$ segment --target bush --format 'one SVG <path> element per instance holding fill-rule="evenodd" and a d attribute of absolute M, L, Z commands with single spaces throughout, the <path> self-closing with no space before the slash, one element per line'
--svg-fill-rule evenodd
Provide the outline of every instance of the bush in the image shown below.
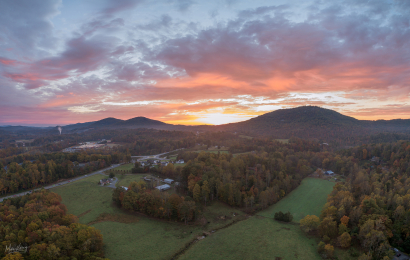
<path fill-rule="evenodd" d="M 300 221 L 300 226 L 303 231 L 307 233 L 311 231 L 316 231 L 320 223 L 320 218 L 314 215 L 308 215 Z"/>
<path fill-rule="evenodd" d="M 278 221 L 291 222 L 293 219 L 293 217 L 291 213 L 290 212 L 284 213 L 280 211 L 276 213 L 275 212 L 274 219 Z"/>
<path fill-rule="evenodd" d="M 320 253 L 324 252 L 324 249 L 326 244 L 322 241 L 320 242 L 319 242 L 317 250 L 319 254 Z"/>
<path fill-rule="evenodd" d="M 110 178 L 114 178 L 115 176 L 116 175 L 112 172 L 110 172 L 109 177 Z"/>

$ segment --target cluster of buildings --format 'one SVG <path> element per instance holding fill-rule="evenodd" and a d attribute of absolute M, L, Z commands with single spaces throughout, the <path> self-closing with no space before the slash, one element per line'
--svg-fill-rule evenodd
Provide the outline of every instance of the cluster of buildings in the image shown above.
<path fill-rule="evenodd" d="M 100 185 L 108 185 L 112 183 L 113 179 L 114 178 L 108 178 L 106 179 L 105 177 L 103 180 L 102 178 L 99 182 Z"/>
<path fill-rule="evenodd" d="M 184 160 L 183 159 L 176 161 L 163 160 L 157 159 L 149 159 L 145 161 L 140 161 L 141 166 L 143 167 L 151 165 L 151 166 L 157 164 L 157 165 L 166 166 L 170 163 L 177 164 L 183 164 L 184 162 Z"/>
<path fill-rule="evenodd" d="M 92 149 L 103 148 L 107 147 L 107 143 L 109 143 L 112 141 L 103 139 L 98 141 L 92 142 L 88 142 L 80 143 L 79 145 L 70 147 L 63 150 L 63 152 L 80 152 L 87 149 Z"/>

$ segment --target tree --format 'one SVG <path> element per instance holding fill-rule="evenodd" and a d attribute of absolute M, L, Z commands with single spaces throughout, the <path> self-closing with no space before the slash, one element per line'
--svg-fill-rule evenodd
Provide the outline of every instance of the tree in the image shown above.
<path fill-rule="evenodd" d="M 340 220 L 342 224 L 343 224 L 347 227 L 348 226 L 349 218 L 348 216 L 343 216 Z"/>
<path fill-rule="evenodd" d="M 198 183 L 196 184 L 195 185 L 195 186 L 193 190 L 193 197 L 195 201 L 199 202 L 201 197 L 201 188 Z"/>
<path fill-rule="evenodd" d="M 325 217 L 321 222 L 319 226 L 319 230 L 321 235 L 322 236 L 326 235 L 331 238 L 335 238 L 337 236 L 338 232 L 336 220 L 335 222 L 332 217 Z"/>
<path fill-rule="evenodd" d="M 307 215 L 306 217 L 301 220 L 300 221 L 300 226 L 303 231 L 307 233 L 313 231 L 314 231 L 318 228 L 320 224 L 320 218 L 314 215 Z"/>
<path fill-rule="evenodd" d="M 205 205 L 206 207 L 206 203 L 209 198 L 210 189 L 209 188 L 208 181 L 204 181 L 202 187 L 201 186 L 202 190 L 202 195 L 204 199 Z"/>
<path fill-rule="evenodd" d="M 326 244 L 324 248 L 324 254 L 325 254 L 327 258 L 332 258 L 334 253 L 334 247 L 332 245 L 328 244 Z"/>
<path fill-rule="evenodd" d="M 109 173 L 109 178 L 114 178 L 115 176 L 116 175 L 112 172 Z"/>
<path fill-rule="evenodd" d="M 317 249 L 318 253 L 323 253 L 324 251 L 325 245 L 326 245 L 322 240 L 320 243 L 319 241 L 318 248 Z"/>
<path fill-rule="evenodd" d="M 351 243 L 351 238 L 349 234 L 349 233 L 346 232 L 344 233 L 338 238 L 340 246 L 344 248 L 346 248 L 350 247 Z"/>

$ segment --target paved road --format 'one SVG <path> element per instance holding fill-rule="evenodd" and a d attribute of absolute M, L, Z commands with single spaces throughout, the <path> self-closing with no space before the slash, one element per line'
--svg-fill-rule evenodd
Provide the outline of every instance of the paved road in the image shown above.
<path fill-rule="evenodd" d="M 137 158 L 138 161 L 142 160 L 153 159 L 160 159 L 160 156 L 162 156 L 172 152 L 182 150 L 186 148 L 181 148 L 179 149 L 178 149 L 171 151 L 155 155 L 141 156 L 130 156 L 133 158 Z"/>
<path fill-rule="evenodd" d="M 44 189 L 49 189 L 54 188 L 59 186 L 77 181 L 81 179 L 86 178 L 93 175 L 98 174 L 104 174 L 103 172 L 105 171 L 119 166 L 121 164 L 114 164 L 107 168 L 102 169 L 98 171 L 81 176 L 77 177 L 73 179 L 46 186 Z M 0 201 L 1 203 L 4 199 L 16 197 L 25 195 L 31 192 L 32 191 L 40 190 L 43 188 L 38 188 L 30 191 L 26 191 L 21 193 L 11 195 L 1 198 L 0 197 Z"/>

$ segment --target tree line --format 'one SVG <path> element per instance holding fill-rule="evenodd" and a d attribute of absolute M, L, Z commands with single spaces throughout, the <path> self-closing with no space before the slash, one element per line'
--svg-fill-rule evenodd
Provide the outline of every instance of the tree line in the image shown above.
<path fill-rule="evenodd" d="M 77 217 L 71 214 L 67 214 L 67 209 L 65 205 L 61 204 L 61 198 L 58 194 L 44 190 L 23 196 L 6 200 L 0 203 L 0 242 L 0 258 L 7 260 L 16 259 L 79 259 L 100 260 L 104 259 L 103 244 L 103 238 L 99 230 L 77 222 Z M 10 249 L 20 247 L 21 251 L 12 253 Z"/>

